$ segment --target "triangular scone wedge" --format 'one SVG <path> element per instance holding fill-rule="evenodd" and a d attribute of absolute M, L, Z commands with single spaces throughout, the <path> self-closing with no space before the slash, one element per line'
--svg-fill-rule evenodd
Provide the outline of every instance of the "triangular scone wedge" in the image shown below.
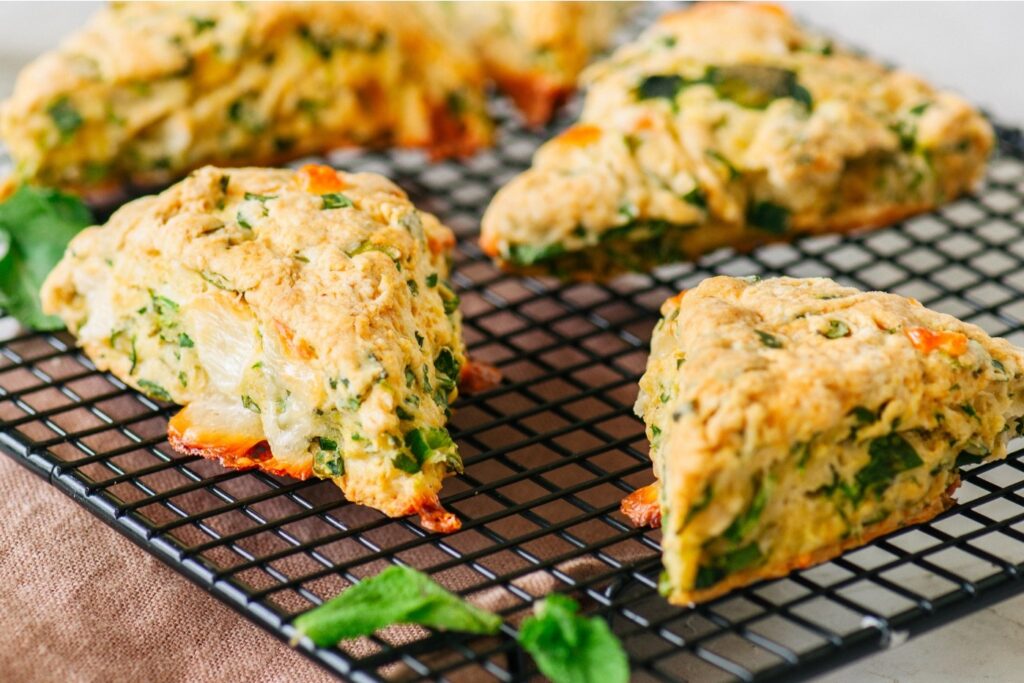
<path fill-rule="evenodd" d="M 457 449 L 444 427 L 465 357 L 456 296 L 446 278 L 454 235 L 431 215 L 416 210 L 401 189 L 375 174 L 347 174 L 322 166 L 306 166 L 302 170 L 202 168 L 159 195 L 135 200 L 117 211 L 106 225 L 87 229 L 75 238 L 42 289 L 43 309 L 62 318 L 93 363 L 150 396 L 186 406 L 170 421 L 169 438 L 176 450 L 218 459 L 227 467 L 258 467 L 270 473 L 333 479 L 349 500 L 374 507 L 393 517 L 418 513 L 427 529 L 447 532 L 459 528 L 460 520 L 440 507 L 437 494 L 445 477 L 462 469 Z"/>
<path fill-rule="evenodd" d="M 937 90 L 907 73 L 895 71 L 839 49 L 806 32 L 776 8 L 740 3 L 701 5 L 666 16 L 636 40 L 583 74 L 588 90 L 579 124 L 539 148 L 531 169 L 511 181 L 496 196 L 483 218 L 481 246 L 508 269 L 590 279 L 698 256 L 721 246 L 744 248 L 797 235 L 877 227 L 943 203 L 970 189 L 982 174 L 994 138 L 984 117 L 958 96 Z"/>
<path fill-rule="evenodd" d="M 453 15 L 451 22 L 468 35 L 489 77 L 510 96 L 529 125 L 541 125 L 549 120 L 558 106 L 575 90 L 579 74 L 595 54 L 608 46 L 614 30 L 628 10 L 628 2 L 457 2 L 453 3 L 433 3 L 436 8 Z"/>
<path fill-rule="evenodd" d="M 0 133 L 16 162 L 15 179 L 96 195 L 130 181 L 144 185 L 168 182 L 205 163 L 225 165 L 267 164 L 347 145 L 424 147 L 439 155 L 468 153 L 490 142 L 491 126 L 484 103 L 484 72 L 465 41 L 433 23 L 414 4 L 302 2 L 170 2 L 166 3 L 111 3 L 60 47 L 30 64 L 20 75 L 12 95 L 0 112 Z"/>
<path fill-rule="evenodd" d="M 900 527 L 930 519 L 950 505 L 962 465 L 1005 457 L 1007 440 L 1020 434 L 1024 409 L 1024 351 L 973 326 L 925 308 L 912 299 L 879 292 L 861 292 L 824 279 L 773 279 L 760 281 L 716 276 L 664 303 L 636 408 L 646 423 L 658 483 L 631 495 L 622 509 L 637 521 L 650 523 L 660 510 L 667 597 L 676 605 L 702 601 L 762 578 L 774 577 L 822 561 Z"/>

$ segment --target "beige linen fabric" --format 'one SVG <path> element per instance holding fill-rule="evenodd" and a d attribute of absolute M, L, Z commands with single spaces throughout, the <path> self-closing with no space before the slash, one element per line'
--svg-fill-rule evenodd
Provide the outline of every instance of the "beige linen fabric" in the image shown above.
<path fill-rule="evenodd" d="M 150 682 L 260 682 L 287 681 L 318 682 L 332 680 L 322 669 L 251 623 L 131 543 L 65 496 L 7 457 L 0 454 L 0 611 L 5 625 L 0 630 L 0 680 L 20 683 L 145 681 Z"/>

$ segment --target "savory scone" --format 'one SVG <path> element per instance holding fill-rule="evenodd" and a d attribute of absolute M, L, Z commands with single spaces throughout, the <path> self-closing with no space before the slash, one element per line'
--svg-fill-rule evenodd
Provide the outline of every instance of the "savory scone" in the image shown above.
<path fill-rule="evenodd" d="M 803 234 L 877 227 L 925 210 L 965 192 L 981 177 L 994 137 L 986 120 L 959 96 L 934 89 L 911 74 L 887 69 L 804 31 L 778 8 L 740 3 L 701 5 L 665 16 L 639 38 L 588 69 L 582 78 L 589 89 L 579 123 L 537 150 L 532 167 L 500 190 L 483 218 L 481 247 L 506 267 L 517 270 L 596 279 L 627 270 L 643 270 L 657 263 L 693 258 L 724 245 L 742 248 Z"/>
<path fill-rule="evenodd" d="M 645 421 L 658 483 L 635 492 L 623 502 L 623 511 L 638 523 L 660 522 L 668 599 L 677 605 L 705 600 L 754 581 L 820 562 L 900 527 L 928 520 L 949 506 L 961 465 L 1005 457 L 1007 440 L 1021 434 L 1024 412 L 1024 351 L 975 327 L 896 295 L 855 290 L 826 279 L 753 279 L 714 277 L 666 302 L 653 336 L 651 354 L 635 410 Z"/>
<path fill-rule="evenodd" d="M 608 46 L 614 30 L 627 11 L 628 3 L 614 2 L 447 2 L 434 4 L 449 15 L 447 21 L 468 36 L 489 77 L 509 95 L 530 125 L 539 125 L 548 121 L 557 107 L 575 90 L 579 74 L 595 54 Z"/>
<path fill-rule="evenodd" d="M 446 278 L 454 235 L 431 215 L 416 210 L 401 189 L 375 174 L 346 174 L 321 165 L 299 170 L 201 168 L 161 194 L 135 200 L 117 211 L 106 225 L 90 228 L 76 236 L 40 293 L 45 311 L 60 316 L 93 363 L 151 397 L 185 405 L 169 424 L 169 439 L 176 450 L 218 459 L 227 467 L 256 467 L 275 474 L 332 479 L 350 500 L 395 516 L 418 513 L 425 527 L 442 532 L 458 529 L 461 522 L 439 505 L 437 493 L 445 476 L 462 470 L 458 450 L 444 427 L 464 359 L 457 298 Z"/>
<path fill-rule="evenodd" d="M 349 144 L 424 147 L 439 155 L 468 153 L 489 142 L 492 126 L 485 110 L 483 71 L 464 40 L 455 40 L 413 5 L 300 2 L 172 2 L 164 3 L 114 3 L 99 11 L 89 23 L 55 50 L 34 61 L 19 76 L 13 94 L 0 111 L 0 133 L 16 163 L 14 179 L 96 195 L 129 181 L 144 185 L 168 182 L 203 164 L 239 165 L 271 163 Z"/>

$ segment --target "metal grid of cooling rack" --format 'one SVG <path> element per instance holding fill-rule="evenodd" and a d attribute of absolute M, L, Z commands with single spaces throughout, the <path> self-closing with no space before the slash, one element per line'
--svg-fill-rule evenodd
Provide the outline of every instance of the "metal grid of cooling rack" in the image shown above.
<path fill-rule="evenodd" d="M 303 648 L 327 669 L 358 681 L 425 679 L 520 681 L 537 676 L 530 661 L 514 645 L 515 624 L 536 598 L 556 589 L 579 597 L 588 612 L 603 615 L 624 642 L 637 681 L 790 680 L 810 676 L 887 645 L 897 634 L 921 632 L 1024 589 L 1024 453 L 966 472 L 956 507 L 927 524 L 903 530 L 822 565 L 742 589 L 692 609 L 673 608 L 657 595 L 659 532 L 633 529 L 617 510 L 620 497 L 651 480 L 642 425 L 631 410 L 658 306 L 668 296 L 713 274 L 830 276 L 845 284 L 903 293 L 1021 344 L 1024 340 L 1024 147 L 1020 131 L 999 128 L 999 152 L 978 195 L 879 232 L 811 238 L 739 254 L 723 249 L 694 264 L 678 264 L 603 285 L 562 283 L 502 275 L 485 260 L 473 240 L 481 209 L 495 189 L 526 164 L 543 135 L 518 129 L 504 102 L 497 102 L 503 144 L 464 163 L 427 164 L 413 153 L 337 154 L 329 160 L 348 169 L 382 171 L 406 187 L 421 206 L 438 214 L 460 235 L 454 279 L 462 297 L 466 339 L 473 357 L 500 366 L 505 378 L 501 386 L 458 402 L 451 429 L 465 457 L 465 474 L 446 483 L 442 501 L 464 519 L 462 531 L 448 536 L 427 535 L 415 524 L 346 503 L 331 484 L 225 470 L 215 463 L 174 453 L 165 442 L 166 417 L 174 410 L 137 394 L 78 354 L 69 334 L 18 334 L 7 319 L 0 328 L 0 449 L 44 477 L 123 534 L 275 635 L 287 641 L 292 617 L 395 561 L 420 568 L 450 588 L 505 615 L 501 636 L 483 639 L 404 628 L 330 648 Z"/>

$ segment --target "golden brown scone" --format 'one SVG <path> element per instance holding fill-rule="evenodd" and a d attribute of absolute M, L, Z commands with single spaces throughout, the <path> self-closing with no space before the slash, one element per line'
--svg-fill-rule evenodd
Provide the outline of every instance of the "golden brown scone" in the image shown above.
<path fill-rule="evenodd" d="M 950 506 L 961 466 L 1005 457 L 1007 440 L 1021 434 L 1024 412 L 1024 351 L 948 315 L 928 310 L 914 300 L 879 292 L 861 292 L 824 279 L 753 279 L 714 277 L 664 303 L 635 410 L 646 422 L 657 483 L 639 490 L 624 501 L 623 511 L 640 524 L 661 521 L 665 588 L 670 602 L 684 604 L 713 598 L 733 588 L 822 561 L 900 527 L 925 521 Z"/>
<path fill-rule="evenodd" d="M 492 128 L 484 107 L 484 73 L 463 40 L 457 40 L 413 4 L 286 2 L 171 2 L 165 3 L 115 3 L 105 8 L 60 47 L 34 61 L 20 74 L 13 94 L 0 111 L 0 133 L 16 162 L 16 179 L 96 195 L 130 182 L 146 185 L 166 182 L 208 162 L 224 165 L 267 164 L 347 145 L 424 147 L 439 155 L 468 153 L 489 142 Z"/>
<path fill-rule="evenodd" d="M 916 77 L 850 54 L 807 32 L 777 8 L 740 3 L 703 5 L 665 16 L 638 39 L 588 69 L 583 78 L 588 90 L 580 123 L 538 149 L 532 167 L 500 190 L 483 218 L 481 246 L 507 268 L 591 279 L 700 255 L 723 246 L 747 247 L 796 235 L 876 227 L 928 209 L 968 191 L 981 176 L 994 138 L 986 120 L 959 96 L 934 89 Z"/>
<path fill-rule="evenodd" d="M 541 125 L 549 120 L 557 107 L 575 90 L 579 74 L 595 54 L 608 46 L 613 32 L 627 12 L 629 3 L 617 2 L 458 2 L 434 4 L 450 15 L 448 21 L 468 36 L 488 75 L 514 102 L 529 125 Z"/>
<path fill-rule="evenodd" d="M 270 473 L 333 479 L 351 501 L 372 506 L 391 516 L 419 513 L 425 527 L 439 531 L 456 530 L 460 520 L 440 507 L 437 495 L 443 478 L 462 469 L 457 449 L 444 428 L 465 356 L 456 297 L 446 279 L 453 234 L 432 216 L 416 210 L 401 190 L 380 175 L 341 173 L 320 165 L 298 170 L 202 168 L 159 195 L 135 200 L 117 211 L 106 225 L 89 228 L 76 237 L 40 293 L 45 311 L 60 316 L 93 362 L 149 396 L 186 406 L 170 421 L 169 438 L 176 450 L 218 459 L 227 467 L 258 467 Z"/>

